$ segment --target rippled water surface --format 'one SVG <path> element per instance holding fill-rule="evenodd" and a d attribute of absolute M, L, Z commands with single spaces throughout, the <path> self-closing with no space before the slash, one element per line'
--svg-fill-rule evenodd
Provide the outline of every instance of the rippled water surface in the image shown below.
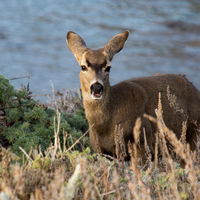
<path fill-rule="evenodd" d="M 116 55 L 112 63 L 111 78 L 111 83 L 113 84 L 119 81 L 133 77 L 152 75 L 156 73 L 184 73 L 200 89 L 200 0 L 142 0 L 138 1 L 134 0 L 103 0 L 99 1 L 91 0 L 56 0 L 58 1 L 50 0 L 2 0 L 0 3 L 0 73 L 9 78 L 24 76 L 30 73 L 30 79 L 25 79 L 13 80 L 12 83 L 19 87 L 22 83 L 26 84 L 30 81 L 30 87 L 34 94 L 42 94 L 51 92 L 51 80 L 56 89 L 67 89 L 80 87 L 78 74 L 79 70 L 78 64 L 66 45 L 65 38 L 67 31 L 72 30 L 82 36 L 85 40 L 88 46 L 92 48 L 98 48 L 105 44 L 112 36 L 126 29 L 132 31 L 124 48 L 120 53 Z"/>

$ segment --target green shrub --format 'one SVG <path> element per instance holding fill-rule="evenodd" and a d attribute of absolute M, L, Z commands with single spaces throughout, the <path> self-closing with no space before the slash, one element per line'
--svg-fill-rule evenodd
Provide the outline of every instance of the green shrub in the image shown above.
<path fill-rule="evenodd" d="M 0 143 L 4 146 L 8 147 L 15 153 L 21 157 L 22 153 L 19 149 L 20 145 L 26 152 L 30 151 L 31 147 L 40 147 L 43 152 L 54 140 L 54 119 L 56 118 L 56 114 L 55 110 L 51 109 L 44 105 L 39 104 L 39 103 L 32 99 L 31 94 L 27 88 L 17 90 L 11 85 L 7 79 L 0 75 L 0 110 L 3 116 L 3 122 L 0 121 L 3 125 L 0 129 Z M 67 148 L 84 133 L 88 128 L 88 126 L 82 106 L 77 112 L 72 114 L 68 114 L 64 111 L 61 112 L 60 134 L 61 142 L 62 143 L 63 134 L 63 130 L 68 133 L 68 136 L 66 144 Z M 81 150 L 84 145 L 84 147 L 89 146 L 88 137 L 75 147 L 76 150 Z M 69 139 L 69 134 L 71 135 L 71 139 Z"/>

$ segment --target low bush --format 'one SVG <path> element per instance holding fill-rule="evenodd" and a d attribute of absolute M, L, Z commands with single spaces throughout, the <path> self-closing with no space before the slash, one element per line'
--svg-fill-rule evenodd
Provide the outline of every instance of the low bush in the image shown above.
<path fill-rule="evenodd" d="M 56 115 L 56 111 L 48 107 L 43 104 L 40 104 L 31 97 L 31 93 L 28 87 L 17 90 L 11 85 L 7 79 L 0 75 L 0 116 L 1 114 L 0 123 L 0 144 L 5 147 L 9 147 L 10 150 L 19 156 L 23 155 L 19 147 L 21 147 L 27 152 L 31 151 L 31 147 L 35 147 L 40 148 L 42 152 L 53 142 L 54 138 L 54 130 Z M 88 125 L 85 117 L 84 112 L 82 105 L 80 105 L 76 112 L 68 114 L 63 110 L 59 112 L 61 112 L 60 135 L 61 138 L 67 136 L 72 138 L 66 142 L 66 148 L 70 147 L 73 143 L 75 141 L 88 129 Z M 85 137 L 79 144 L 75 146 L 75 149 L 79 150 L 83 147 L 89 145 L 88 138 L 89 137 Z"/>

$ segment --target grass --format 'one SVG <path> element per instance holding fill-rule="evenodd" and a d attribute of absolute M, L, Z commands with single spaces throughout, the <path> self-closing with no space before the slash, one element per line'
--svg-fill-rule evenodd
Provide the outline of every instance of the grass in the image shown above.
<path fill-rule="evenodd" d="M 76 146 L 80 144 L 83 139 L 88 136 L 88 132 L 83 132 L 79 138 L 74 139 L 72 134 L 68 133 L 63 135 L 64 131 L 60 125 L 62 120 L 61 110 L 65 110 L 72 115 L 81 105 L 80 95 L 76 101 L 70 93 L 66 94 L 71 97 L 66 100 L 66 96 L 61 93 L 57 93 L 53 98 L 54 100 L 48 105 L 56 110 L 56 116 L 54 119 L 54 141 L 44 151 L 40 148 L 32 147 L 28 152 L 22 147 L 18 147 L 22 154 L 22 162 L 19 162 L 19 156 L 8 149 L 0 146 L 0 200 L 6 199 L 17 200 L 17 199 L 24 200 L 28 199 L 35 200 L 44 200 L 49 199 L 53 200 L 90 199 L 98 199 L 102 200 L 109 199 L 123 199 L 127 200 L 138 199 L 154 199 L 158 200 L 173 199 L 200 199 L 200 146 L 198 142 L 197 146 L 197 150 L 193 153 L 185 142 L 186 123 L 183 123 L 182 136 L 179 141 L 173 132 L 167 128 L 163 120 L 161 98 L 159 98 L 158 108 L 155 110 L 157 118 L 145 115 L 146 118 L 157 124 L 158 128 L 156 135 L 156 139 L 154 157 L 154 162 L 146 141 L 145 144 L 145 150 L 146 158 L 145 162 L 141 162 L 140 147 L 139 137 L 141 128 L 141 120 L 137 118 L 133 133 L 136 142 L 133 144 L 129 144 L 129 153 L 132 159 L 128 162 L 123 160 L 125 150 L 122 136 L 123 132 L 120 126 L 116 127 L 115 136 L 117 159 L 104 155 L 96 154 L 88 146 L 82 146 L 81 150 L 76 150 Z M 168 142 L 174 147 L 174 153 L 171 153 L 167 147 Z M 74 122 L 77 118 L 73 118 Z"/>

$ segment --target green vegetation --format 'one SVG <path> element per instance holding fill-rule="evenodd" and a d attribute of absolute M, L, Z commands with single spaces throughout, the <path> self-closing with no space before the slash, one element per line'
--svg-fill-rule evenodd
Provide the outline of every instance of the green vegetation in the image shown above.
<path fill-rule="evenodd" d="M 2 117 L 0 123 L 2 125 L 0 131 L 0 144 L 7 147 L 14 153 L 21 157 L 22 152 L 19 148 L 19 146 L 23 148 L 26 152 L 30 152 L 31 148 L 34 147 L 41 148 L 42 152 L 44 152 L 54 140 L 54 121 L 56 118 L 56 111 L 47 107 L 47 106 L 39 104 L 39 103 L 32 99 L 31 94 L 28 88 L 24 88 L 20 90 L 16 90 L 9 82 L 7 79 L 0 75 L 0 109 Z M 69 115 L 64 110 L 61 112 L 60 133 L 61 138 L 67 134 L 74 139 L 67 140 L 66 144 L 66 148 L 70 147 L 74 141 L 76 141 L 88 128 L 87 122 L 84 114 L 83 107 L 80 107 L 76 112 Z M 81 150 L 81 147 L 89 145 L 88 138 L 89 137 L 85 137 L 81 144 L 75 146 L 76 150 Z"/>

